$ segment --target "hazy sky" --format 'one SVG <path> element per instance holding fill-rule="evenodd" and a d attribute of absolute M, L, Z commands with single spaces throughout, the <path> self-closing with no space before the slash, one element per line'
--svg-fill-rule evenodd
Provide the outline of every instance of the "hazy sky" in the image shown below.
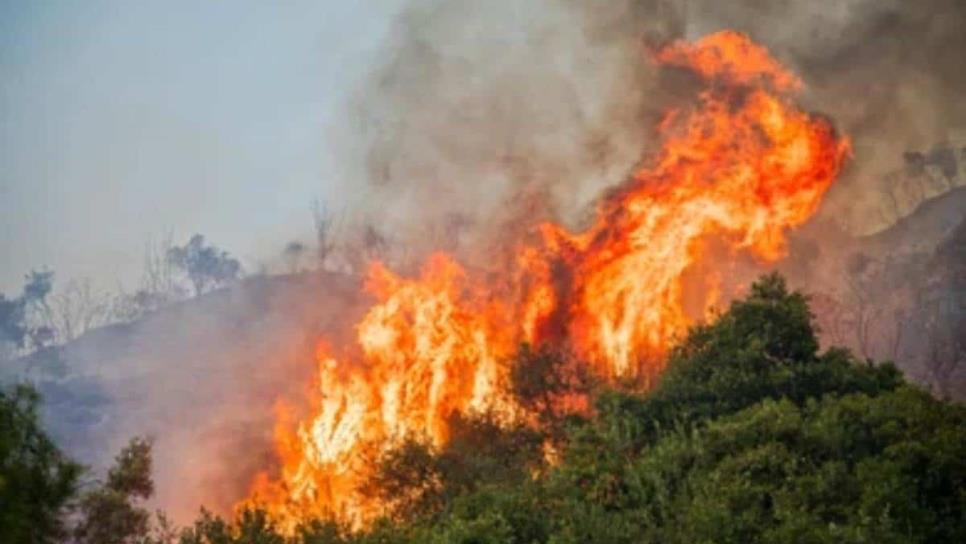
<path fill-rule="evenodd" d="M 61 281 L 74 277 L 92 277 L 107 287 L 119 281 L 132 288 L 141 265 L 145 240 L 170 230 L 179 241 L 198 231 L 250 264 L 279 250 L 287 240 L 308 234 L 311 224 L 309 205 L 314 197 L 337 199 L 331 192 L 332 160 L 328 151 L 338 114 L 371 65 L 402 1 L 154 1 L 0 1 L 0 292 L 15 294 L 29 268 L 50 266 Z"/>

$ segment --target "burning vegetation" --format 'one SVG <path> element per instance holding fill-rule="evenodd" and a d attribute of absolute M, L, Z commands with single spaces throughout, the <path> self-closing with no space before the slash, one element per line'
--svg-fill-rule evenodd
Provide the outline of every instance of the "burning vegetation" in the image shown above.
<path fill-rule="evenodd" d="M 371 266 L 365 290 L 377 300 L 355 328 L 356 345 L 332 347 L 320 340 L 317 356 L 318 372 L 309 416 L 298 421 L 282 406 L 275 438 L 281 467 L 275 476 L 262 472 L 254 483 L 250 501 L 264 506 L 277 521 L 290 526 L 311 516 L 333 516 L 359 524 L 382 512 L 383 504 L 356 491 L 372 471 L 371 457 L 410 437 L 424 439 L 437 448 L 448 443 L 453 415 L 488 414 L 505 423 L 532 419 L 512 398 L 508 381 L 508 363 L 521 344 L 562 346 L 602 381 L 649 387 L 662 370 L 667 351 L 683 333 L 735 292 L 709 264 L 717 251 L 749 253 L 762 262 L 773 262 L 783 256 L 786 231 L 807 221 L 838 174 L 850 148 L 847 140 L 837 135 L 828 120 L 797 108 L 792 97 L 802 84 L 763 48 L 738 32 L 723 31 L 692 43 L 675 42 L 652 53 L 654 61 L 670 69 L 687 71 L 700 80 L 703 87 L 691 105 L 667 112 L 659 127 L 662 148 L 622 185 L 601 200 L 590 226 L 576 233 L 553 223 L 539 225 L 518 244 L 507 248 L 512 266 L 498 270 L 465 270 L 450 255 L 432 255 L 418 278 L 402 278 L 377 262 Z M 703 299 L 686 305 L 684 284 L 698 281 Z"/>

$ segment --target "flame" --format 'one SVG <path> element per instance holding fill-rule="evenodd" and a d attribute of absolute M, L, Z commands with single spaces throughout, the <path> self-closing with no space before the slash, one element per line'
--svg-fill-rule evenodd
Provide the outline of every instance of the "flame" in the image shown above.
<path fill-rule="evenodd" d="M 379 513 L 380 505 L 354 492 L 371 470 L 370 456 L 407 436 L 419 436 L 438 446 L 447 442 L 449 415 L 484 410 L 510 419 L 521 416 L 508 391 L 507 363 L 519 343 L 561 342 L 604 379 L 636 379 L 645 386 L 662 370 L 662 355 L 696 316 L 688 316 L 683 302 L 685 274 L 702 263 L 709 241 L 723 241 L 730 251 L 747 251 L 765 263 L 783 257 L 786 231 L 805 222 L 815 211 L 849 153 L 848 141 L 836 135 L 829 121 L 797 109 L 789 98 L 802 84 L 764 49 L 742 34 L 724 30 L 693 43 L 675 42 L 653 54 L 659 64 L 690 70 L 708 84 L 692 108 L 670 111 L 658 128 L 662 149 L 620 188 L 601 202 L 592 225 L 577 234 L 551 223 L 538 226 L 539 242 L 514 246 L 516 270 L 504 271 L 504 284 L 473 280 L 452 258 L 440 253 L 429 259 L 419 279 L 402 279 L 377 262 L 371 268 L 366 288 L 377 302 L 356 327 L 358 346 L 337 357 L 324 343 L 318 352 L 318 377 L 311 417 L 293 426 L 286 411 L 281 409 L 275 436 L 282 470 L 275 479 L 262 474 L 254 483 L 252 497 L 288 527 L 306 516 L 335 515 L 359 524 Z M 708 315 L 721 293 L 721 278 L 712 274 L 705 278 L 704 314 Z"/>

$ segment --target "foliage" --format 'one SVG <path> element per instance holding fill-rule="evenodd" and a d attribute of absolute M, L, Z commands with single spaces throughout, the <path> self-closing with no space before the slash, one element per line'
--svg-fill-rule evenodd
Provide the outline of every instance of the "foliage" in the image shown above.
<path fill-rule="evenodd" d="M 193 286 L 195 295 L 199 296 L 211 288 L 226 284 L 238 278 L 241 273 L 241 266 L 238 260 L 232 257 L 226 252 L 210 245 L 205 245 L 204 236 L 195 233 L 183 247 L 172 247 L 167 250 L 167 260 L 172 264 L 183 271 Z"/>
<path fill-rule="evenodd" d="M 140 542 L 147 538 L 151 530 L 151 514 L 138 503 L 149 498 L 153 494 L 151 442 L 142 438 L 135 438 L 116 456 L 114 465 L 109 471 L 103 485 L 84 493 L 79 502 L 80 520 L 73 532 L 77 542 L 88 544 L 120 544 Z"/>
<path fill-rule="evenodd" d="M 802 293 L 790 293 L 782 277 L 773 274 L 764 277 L 753 285 L 747 298 L 737 301 L 713 324 L 695 326 L 688 336 L 671 354 L 668 367 L 661 382 L 653 392 L 643 397 L 611 394 L 602 396 L 598 407 L 606 420 L 610 413 L 628 411 L 634 413 L 640 440 L 653 439 L 664 429 L 701 423 L 741 410 L 765 399 L 787 398 L 798 404 L 823 395 L 861 392 L 872 394 L 894 389 L 903 381 L 901 375 L 892 364 L 876 365 L 858 362 L 846 351 L 837 348 L 818 355 L 818 344 L 806 298 Z"/>
<path fill-rule="evenodd" d="M 52 288 L 53 280 L 53 271 L 32 271 L 26 275 L 22 294 L 15 298 L 7 298 L 0 292 L 0 357 L 28 347 L 42 347 L 52 341 L 55 332 L 46 324 L 38 324 L 32 323 L 29 317 L 30 311 L 33 307 L 47 308 L 47 298 Z"/>
<path fill-rule="evenodd" d="M 503 424 L 488 413 L 467 417 L 453 416 L 450 423 L 451 435 L 446 445 L 437 450 L 423 442 L 410 438 L 383 454 L 377 461 L 377 470 L 361 490 L 387 506 L 386 515 L 397 521 L 409 519 L 430 519 L 449 509 L 456 498 L 471 493 L 484 486 L 509 486 L 525 481 L 541 459 L 541 435 L 525 426 Z"/>
<path fill-rule="evenodd" d="M 184 530 L 180 537 L 179 544 L 282 544 L 286 541 L 272 523 L 264 511 L 247 509 L 241 512 L 235 522 L 231 524 L 203 509 L 200 517 L 193 526 Z M 313 541 L 305 540 L 306 544 Z"/>
<path fill-rule="evenodd" d="M 25 321 L 25 306 L 22 299 L 19 298 L 9 299 L 0 292 L 0 348 L 6 351 L 18 349 L 23 347 L 27 332 Z M 0 355 L 4 355 L 1 351 Z"/>
<path fill-rule="evenodd" d="M 565 435 L 568 426 L 579 423 L 588 412 L 591 395 L 598 385 L 586 367 L 567 354 L 544 347 L 536 348 L 524 343 L 519 351 L 511 368 L 511 387 L 515 398 L 520 406 L 535 417 L 538 427 L 553 446 L 559 446 Z"/>
<path fill-rule="evenodd" d="M 16 386 L 8 389 L 0 389 L 0 541 L 12 543 L 28 542 L 32 543 L 59 542 L 66 534 L 64 511 L 77 489 L 81 467 L 67 458 L 53 443 L 41 429 L 37 414 L 38 394 L 28 386 Z"/>
<path fill-rule="evenodd" d="M 874 397 L 862 393 L 813 399 L 801 407 L 787 399 L 764 401 L 738 413 L 716 420 L 699 430 L 678 429 L 668 433 L 632 461 L 621 466 L 603 464 L 577 471 L 568 466 L 562 472 L 557 493 L 576 493 L 579 506 L 559 529 L 576 541 L 591 538 L 599 525 L 628 528 L 618 541 L 651 542 L 957 542 L 966 536 L 966 496 L 961 487 L 966 481 L 966 430 L 966 413 L 962 407 L 946 405 L 913 388 L 903 387 Z"/>

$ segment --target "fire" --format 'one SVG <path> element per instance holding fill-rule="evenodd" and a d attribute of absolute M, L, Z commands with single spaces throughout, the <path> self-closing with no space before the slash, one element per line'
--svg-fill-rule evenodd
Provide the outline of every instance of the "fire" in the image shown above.
<path fill-rule="evenodd" d="M 262 474 L 254 483 L 253 498 L 289 526 L 305 516 L 335 515 L 359 524 L 379 513 L 380 506 L 354 492 L 369 473 L 371 455 L 407 436 L 419 436 L 438 446 L 447 442 L 449 415 L 483 410 L 509 418 L 521 417 L 508 390 L 507 363 L 520 343 L 554 342 L 566 347 L 605 379 L 636 379 L 645 386 L 662 369 L 662 355 L 693 319 L 683 304 L 685 275 L 703 262 L 708 242 L 723 243 L 733 252 L 745 250 L 767 263 L 783 256 L 786 231 L 807 221 L 836 177 L 849 150 L 848 141 L 837 136 L 828 121 L 797 109 L 789 98 L 802 84 L 764 49 L 741 34 L 725 30 L 692 43 L 676 42 L 654 53 L 657 63 L 691 71 L 708 84 L 692 107 L 669 112 L 659 127 L 662 149 L 642 169 L 600 203 L 593 224 L 576 234 L 554 224 L 538 225 L 539 243 L 514 245 L 516 269 L 503 274 L 502 285 L 472 279 L 450 256 L 434 254 L 417 280 L 399 277 L 378 263 L 372 265 L 366 290 L 378 300 L 356 327 L 358 346 L 337 355 L 324 345 L 319 349 L 315 405 L 309 418 L 293 426 L 283 409 L 276 432 L 281 471 L 274 480 Z M 705 278 L 704 309 L 712 308 L 721 293 L 720 277 Z"/>

